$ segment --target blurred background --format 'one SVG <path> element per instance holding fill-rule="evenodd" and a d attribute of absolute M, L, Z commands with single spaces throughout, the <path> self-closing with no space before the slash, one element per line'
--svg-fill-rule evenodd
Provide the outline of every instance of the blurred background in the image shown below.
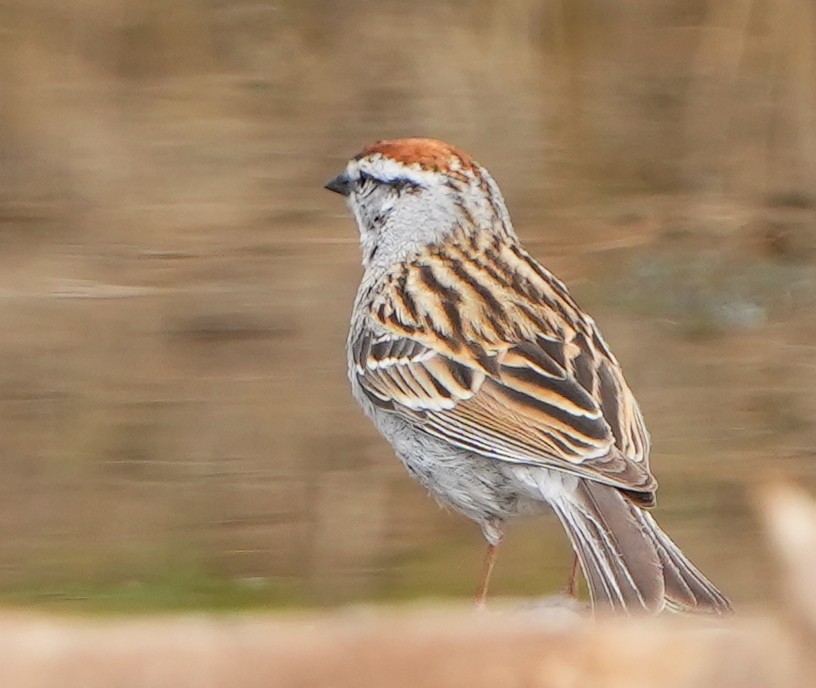
<path fill-rule="evenodd" d="M 321 188 L 364 145 L 380 138 L 417 135 L 448 139 L 487 165 L 503 189 L 518 230 L 533 254 L 561 276 L 602 327 L 642 405 L 653 436 L 653 466 L 661 483 L 657 517 L 691 557 L 744 609 L 773 599 L 772 571 L 751 505 L 756 486 L 782 475 L 816 489 L 816 8 L 806 0 L 77 0 L 0 0 L 0 603 L 103 610 L 267 607 L 473 595 L 484 549 L 477 526 L 441 510 L 407 475 L 352 401 L 346 385 L 344 346 L 348 316 L 360 272 L 355 228 L 340 199 Z M 537 596 L 558 591 L 566 581 L 570 560 L 561 527 L 547 518 L 512 528 L 495 571 L 495 594 Z"/>

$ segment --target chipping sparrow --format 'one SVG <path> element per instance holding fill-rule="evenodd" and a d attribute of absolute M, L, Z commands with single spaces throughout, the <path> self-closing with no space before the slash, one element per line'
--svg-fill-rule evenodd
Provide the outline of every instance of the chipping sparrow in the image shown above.
<path fill-rule="evenodd" d="M 624 379 L 618 363 L 591 318 L 580 309 L 561 282 L 527 253 L 518 239 L 497 184 L 481 165 L 446 143 L 428 139 L 382 140 L 360 152 L 326 187 L 345 196 L 359 227 L 364 273 L 355 302 L 348 341 L 348 366 L 353 395 L 408 469 L 437 499 L 479 523 L 489 546 L 477 601 L 483 603 L 498 544 L 508 520 L 550 506 L 565 527 L 586 579 L 593 606 L 627 612 L 673 609 L 720 612 L 730 609 L 727 599 L 695 568 L 644 509 L 654 505 L 657 485 L 648 466 L 649 438 L 638 404 Z"/>

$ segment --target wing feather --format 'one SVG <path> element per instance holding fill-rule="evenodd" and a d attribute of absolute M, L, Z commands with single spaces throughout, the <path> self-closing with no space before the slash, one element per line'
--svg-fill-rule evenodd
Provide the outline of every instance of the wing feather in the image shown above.
<path fill-rule="evenodd" d="M 521 249 L 496 251 L 487 246 L 474 258 L 472 241 L 466 246 L 438 247 L 410 263 L 398 266 L 369 308 L 370 321 L 350 342 L 353 369 L 362 390 L 378 405 L 402 416 L 422 431 L 480 455 L 499 460 L 552 467 L 637 492 L 645 505 L 650 503 L 656 484 L 648 469 L 648 436 L 637 404 L 622 375 L 618 363 L 602 339 L 593 320 L 581 312 L 562 284 Z"/>

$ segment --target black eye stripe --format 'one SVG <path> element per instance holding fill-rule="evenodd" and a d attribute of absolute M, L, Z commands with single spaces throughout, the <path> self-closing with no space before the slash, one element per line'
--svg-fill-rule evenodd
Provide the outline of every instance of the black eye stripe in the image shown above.
<path fill-rule="evenodd" d="M 359 172 L 358 180 L 357 184 L 360 189 L 370 182 L 377 185 L 386 185 L 396 189 L 400 192 L 406 191 L 410 192 L 421 188 L 421 185 L 414 181 L 403 178 L 399 178 L 387 180 L 375 177 L 365 172 Z"/>
<path fill-rule="evenodd" d="M 422 186 L 410 180 L 402 179 L 391 181 L 391 185 L 396 188 L 400 192 L 413 192 L 419 190 Z"/>

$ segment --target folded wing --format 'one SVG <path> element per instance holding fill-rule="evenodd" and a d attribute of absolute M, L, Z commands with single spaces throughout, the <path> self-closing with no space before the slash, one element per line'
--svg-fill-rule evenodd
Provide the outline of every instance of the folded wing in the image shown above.
<path fill-rule="evenodd" d="M 359 356 L 355 370 L 360 385 L 372 402 L 385 410 L 398 414 L 425 432 L 480 455 L 498 460 L 551 467 L 638 492 L 652 492 L 656 486 L 644 463 L 628 459 L 616 445 L 616 437 L 599 403 L 535 343 L 525 342 L 508 348 L 495 357 L 495 371 L 491 373 L 432 350 L 418 342 L 397 336 L 384 335 L 370 339 L 355 349 Z"/>
<path fill-rule="evenodd" d="M 399 415 L 424 432 L 485 457 L 498 460 L 551 467 L 619 487 L 632 493 L 643 506 L 653 502 L 656 484 L 648 468 L 649 439 L 640 411 L 618 365 L 591 319 L 580 311 L 562 284 L 517 245 L 470 242 L 466 245 L 452 244 L 433 250 L 387 275 L 381 295 L 370 305 L 369 322 L 350 342 L 355 374 L 367 398 L 384 410 Z"/>

